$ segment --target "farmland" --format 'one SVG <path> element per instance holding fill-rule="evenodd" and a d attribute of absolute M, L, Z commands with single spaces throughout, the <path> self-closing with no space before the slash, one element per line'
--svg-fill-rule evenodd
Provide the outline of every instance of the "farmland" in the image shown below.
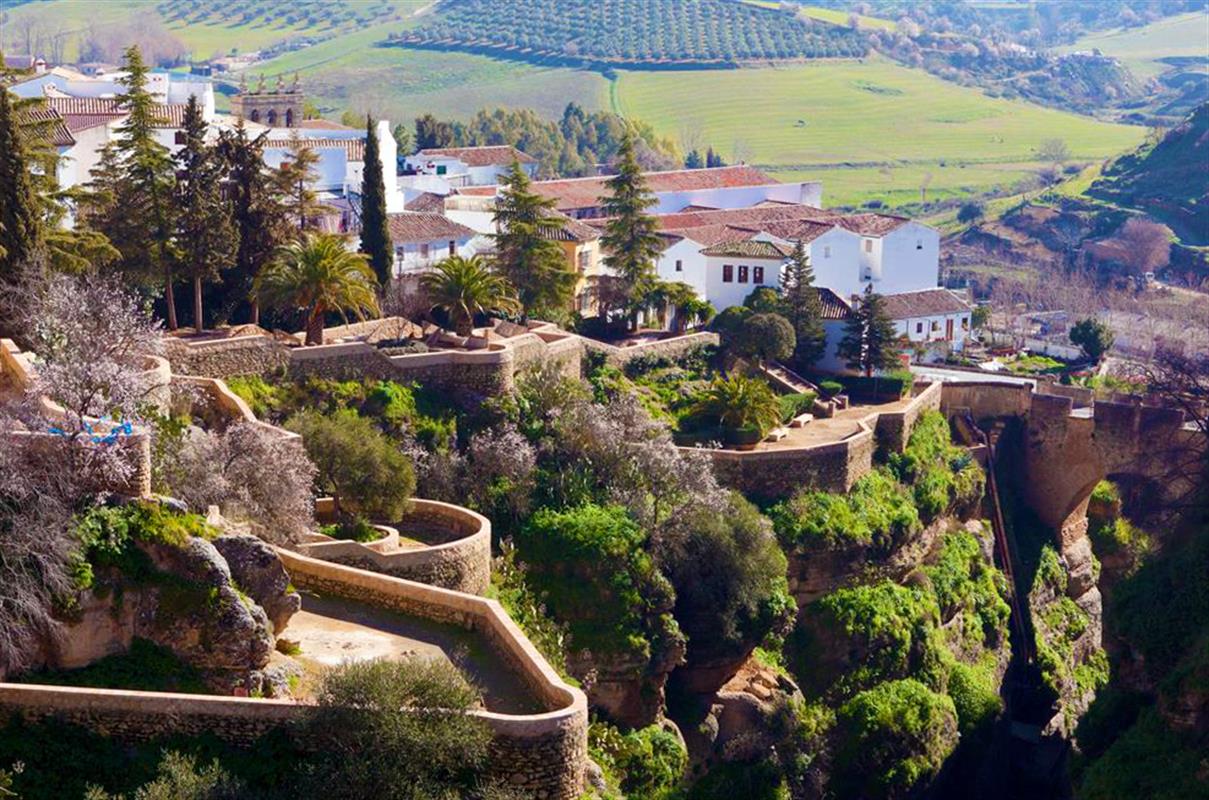
<path fill-rule="evenodd" d="M 619 77 L 614 98 L 618 110 L 651 123 L 666 136 L 702 135 L 728 157 L 741 156 L 783 177 L 821 176 L 829 203 L 849 203 L 878 197 L 894 204 L 918 200 L 920 183 L 930 173 L 929 197 L 984 191 L 997 184 L 1003 188 L 1040 167 L 1035 150 L 1045 138 L 1065 139 L 1075 160 L 1100 160 L 1137 145 L 1146 133 L 1142 128 L 1105 123 L 1020 102 L 989 98 L 976 90 L 960 87 L 919 71 L 874 59 L 860 61 L 834 61 L 722 72 L 624 72 Z"/>
<path fill-rule="evenodd" d="M 1098 49 L 1106 55 L 1118 58 L 1135 74 L 1143 78 L 1156 76 L 1170 67 L 1159 59 L 1170 58 L 1209 58 L 1209 19 L 1203 13 L 1191 13 L 1163 19 L 1142 27 L 1109 31 L 1087 36 L 1062 50 L 1073 51 Z"/>

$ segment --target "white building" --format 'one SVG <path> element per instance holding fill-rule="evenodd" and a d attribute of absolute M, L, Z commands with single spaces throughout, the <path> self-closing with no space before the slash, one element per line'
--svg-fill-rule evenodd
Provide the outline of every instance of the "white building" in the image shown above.
<path fill-rule="evenodd" d="M 971 307 L 966 301 L 950 290 L 942 288 L 931 288 L 917 291 L 885 295 L 883 299 L 887 316 L 894 322 L 896 331 L 918 349 L 924 352 L 924 361 L 943 356 L 948 352 L 958 352 L 962 350 L 971 330 Z"/>
<path fill-rule="evenodd" d="M 792 252 L 793 247 L 768 241 L 750 239 L 738 241 L 721 242 L 700 251 L 705 258 L 705 297 L 719 310 L 736 305 L 742 305 L 749 294 L 762 287 L 777 288 L 780 282 L 781 267 Z"/>
<path fill-rule="evenodd" d="M 467 257 L 474 255 L 477 250 L 473 241 L 478 235 L 475 231 L 452 220 L 439 213 L 417 212 L 401 212 L 388 215 L 389 230 L 395 254 L 394 273 L 396 277 L 409 273 L 422 272 L 448 257 L 456 255 Z"/>
<path fill-rule="evenodd" d="M 447 194 L 454 188 L 459 187 L 495 185 L 500 183 L 514 161 L 519 163 L 530 178 L 535 177 L 538 167 L 538 160 L 514 147 L 505 145 L 453 148 L 428 148 L 406 157 L 404 165 L 404 185 L 426 191 Z"/>

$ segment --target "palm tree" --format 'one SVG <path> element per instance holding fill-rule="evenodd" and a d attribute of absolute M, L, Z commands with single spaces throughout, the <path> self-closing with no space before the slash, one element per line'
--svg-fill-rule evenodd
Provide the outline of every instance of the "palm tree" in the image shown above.
<path fill-rule="evenodd" d="M 365 255 L 348 250 L 344 237 L 335 234 L 307 233 L 304 237 L 279 249 L 274 260 L 256 281 L 255 293 L 263 303 L 277 307 L 303 310 L 306 315 L 306 346 L 323 344 L 324 315 L 331 310 L 346 316 L 349 310 L 362 320 L 367 313 L 379 314 L 376 292 L 376 279 Z"/>
<path fill-rule="evenodd" d="M 474 315 L 491 311 L 508 312 L 520 311 L 521 306 L 507 280 L 491 271 L 480 257 L 451 256 L 437 264 L 434 271 L 423 274 L 421 284 L 435 308 L 441 308 L 448 314 L 458 335 L 467 336 L 472 332 Z"/>
<path fill-rule="evenodd" d="M 716 378 L 695 405 L 694 413 L 703 417 L 715 420 L 724 428 L 734 430 L 757 428 L 763 436 L 781 420 L 780 404 L 776 396 L 763 380 L 741 375 L 734 375 L 726 378 Z"/>

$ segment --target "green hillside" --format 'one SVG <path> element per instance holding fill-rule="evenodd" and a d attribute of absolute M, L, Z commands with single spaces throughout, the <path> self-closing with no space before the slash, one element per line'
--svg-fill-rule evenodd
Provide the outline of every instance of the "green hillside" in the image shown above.
<path fill-rule="evenodd" d="M 748 61 L 828 57 L 857 57 L 869 50 L 863 37 L 852 30 L 832 25 L 815 25 L 788 11 L 726 0 L 460 0 L 446 0 L 439 6 L 440 17 L 391 40 L 401 46 L 426 46 L 482 52 L 514 60 L 569 63 L 669 65 L 686 64 L 732 65 Z"/>
<path fill-rule="evenodd" d="M 826 202 L 847 204 L 876 198 L 894 204 L 919 201 L 921 184 L 928 183 L 928 197 L 956 196 L 1008 186 L 1042 167 L 1035 151 L 1045 139 L 1063 138 L 1076 160 L 1100 160 L 1139 145 L 1146 133 L 1142 128 L 1106 123 L 1021 102 L 990 98 L 975 89 L 960 87 L 920 71 L 870 58 L 863 61 L 831 61 L 771 68 L 730 71 L 622 72 L 618 80 L 614 100 L 617 110 L 652 123 L 661 134 L 684 137 L 700 134 L 728 157 L 740 156 L 783 177 L 822 178 Z"/>
<path fill-rule="evenodd" d="M 1209 59 L 1209 16 L 1204 13 L 1190 13 L 1160 20 L 1145 26 L 1101 32 L 1083 37 L 1070 46 L 1060 48 L 1061 53 L 1097 49 L 1106 55 L 1118 58 L 1139 77 L 1153 77 L 1170 68 L 1170 64 L 1162 59 L 1186 57 Z"/>
<path fill-rule="evenodd" d="M 1113 162 L 1087 190 L 1089 196 L 1118 205 L 1144 211 L 1169 225 L 1185 244 L 1209 246 L 1209 102 L 1198 108 L 1184 123 L 1171 129 L 1163 138 Z"/>

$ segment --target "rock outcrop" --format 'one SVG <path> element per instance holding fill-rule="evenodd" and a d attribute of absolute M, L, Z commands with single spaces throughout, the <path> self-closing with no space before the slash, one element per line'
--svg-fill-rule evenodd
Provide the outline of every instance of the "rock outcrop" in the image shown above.
<path fill-rule="evenodd" d="M 212 543 L 226 561 L 235 584 L 264 610 L 276 633 L 284 630 L 290 619 L 301 607 L 301 596 L 291 588 L 289 576 L 272 547 L 258 537 L 244 533 L 228 533 L 216 538 Z"/>

